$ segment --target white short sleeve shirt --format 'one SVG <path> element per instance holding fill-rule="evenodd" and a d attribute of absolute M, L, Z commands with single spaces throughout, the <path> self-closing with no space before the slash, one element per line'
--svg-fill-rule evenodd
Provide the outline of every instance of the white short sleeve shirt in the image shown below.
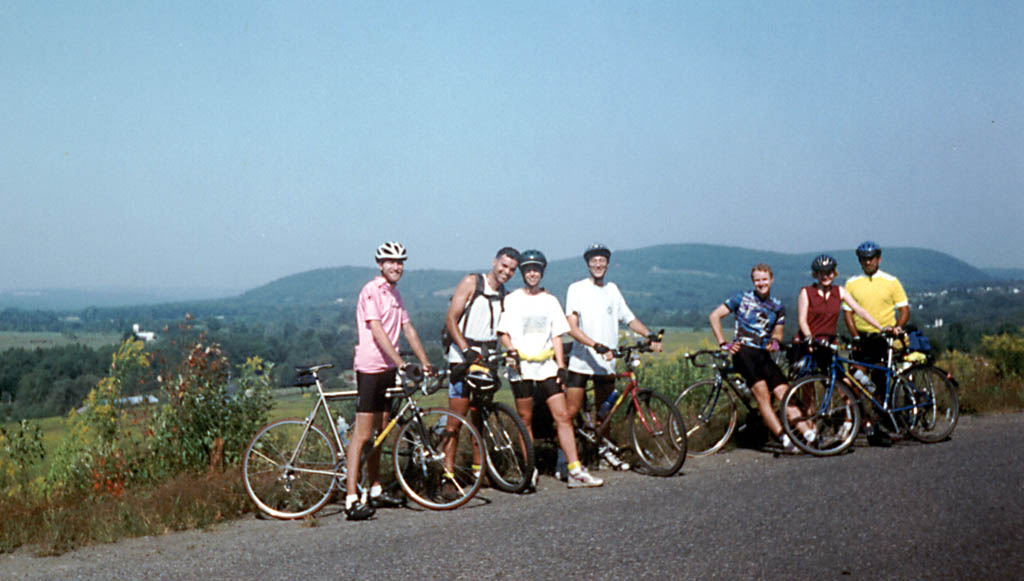
<path fill-rule="evenodd" d="M 588 278 L 574 283 L 568 287 L 566 302 L 566 315 L 575 313 L 578 318 L 578 326 L 587 336 L 613 349 L 617 346 L 619 324 L 627 324 L 635 318 L 615 283 L 606 281 L 602 286 L 595 285 L 592 279 Z M 572 347 L 568 367 L 570 371 L 591 375 L 606 375 L 615 373 L 615 362 L 606 360 L 591 348 L 576 342 Z"/>
<path fill-rule="evenodd" d="M 497 327 L 497 331 L 508 335 L 513 346 L 525 358 L 540 356 L 554 349 L 552 343 L 570 330 L 557 298 L 546 292 L 535 295 L 527 294 L 525 290 L 519 289 L 505 297 L 505 307 Z M 557 364 L 553 358 L 548 358 L 542 361 L 521 361 L 520 369 L 523 379 L 539 381 L 553 377 L 557 374 Z"/>

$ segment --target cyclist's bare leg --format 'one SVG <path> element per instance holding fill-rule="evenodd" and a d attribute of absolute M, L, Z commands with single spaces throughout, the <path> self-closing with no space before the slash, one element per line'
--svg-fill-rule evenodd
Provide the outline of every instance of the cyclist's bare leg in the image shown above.
<path fill-rule="evenodd" d="M 751 385 L 751 390 L 757 402 L 759 411 L 769 431 L 777 438 L 781 438 L 783 431 L 781 423 L 773 409 L 771 399 L 772 395 L 769 391 L 765 380 L 760 380 Z"/>
<path fill-rule="evenodd" d="M 532 442 L 533 438 L 532 426 L 533 404 L 533 397 L 526 397 L 524 398 L 515 398 L 515 406 L 518 414 L 525 424 L 527 430 Z"/>
<path fill-rule="evenodd" d="M 800 416 L 805 412 L 797 405 L 790 404 L 785 411 L 787 418 L 792 419 Z M 773 392 L 776 398 L 781 402 L 789 388 L 789 384 L 780 384 L 774 388 Z M 796 424 L 799 433 L 805 433 L 813 428 L 812 424 L 809 421 L 805 420 Z M 793 403 L 802 402 L 801 398 L 794 398 Z M 805 408 L 806 403 L 804 402 Z"/>
<path fill-rule="evenodd" d="M 453 436 L 448 438 L 444 446 L 445 460 L 445 467 L 451 473 L 454 469 L 455 452 L 458 442 L 458 431 L 461 425 L 457 418 L 449 416 L 446 425 L 446 431 Z M 470 418 L 470 405 L 469 398 L 453 398 L 449 397 L 449 408 L 458 414 L 468 418 L 479 430 L 481 426 L 479 414 L 473 414 Z M 474 454 L 473 463 L 476 470 L 483 464 L 482 451 L 478 449 L 474 448 L 473 453 Z"/>
<path fill-rule="evenodd" d="M 565 394 L 561 393 L 557 393 L 547 398 L 546 402 L 555 421 L 557 434 L 560 446 L 565 453 L 567 462 L 571 466 L 579 461 L 571 418 L 568 412 Z"/>
<path fill-rule="evenodd" d="M 367 458 L 367 474 L 368 480 L 371 486 L 381 486 L 380 475 L 380 461 L 382 449 L 379 447 L 370 450 L 370 454 Z M 387 422 L 389 418 L 389 412 L 382 412 L 375 418 L 371 438 L 379 434 L 382 428 Z"/>
<path fill-rule="evenodd" d="M 582 408 L 585 394 L 584 386 L 568 386 L 565 392 L 567 411 L 570 418 L 575 418 Z"/>
<path fill-rule="evenodd" d="M 359 478 L 359 469 L 362 458 L 361 454 L 365 445 L 371 438 L 376 426 L 380 425 L 379 413 L 373 412 L 357 412 L 352 434 L 346 453 L 346 466 L 347 470 L 346 485 L 346 495 L 356 495 Z M 379 473 L 379 455 L 378 457 L 378 475 Z M 368 460 L 368 471 L 370 465 Z"/>
<path fill-rule="evenodd" d="M 568 386 L 565 392 L 568 411 L 570 421 L 575 418 L 582 408 L 585 400 L 585 385 L 579 386 Z M 597 425 L 597 418 L 592 415 L 596 413 L 596 408 L 600 407 L 601 403 L 605 401 L 614 388 L 614 383 L 606 384 L 595 379 L 593 384 L 594 388 L 594 395 L 593 402 L 594 408 L 590 412 L 592 416 L 588 418 L 591 425 Z"/>

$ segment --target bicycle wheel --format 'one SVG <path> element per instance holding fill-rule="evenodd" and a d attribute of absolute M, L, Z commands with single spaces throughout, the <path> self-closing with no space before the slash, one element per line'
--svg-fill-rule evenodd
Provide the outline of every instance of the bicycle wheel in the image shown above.
<path fill-rule="evenodd" d="M 679 412 L 667 397 L 662 394 L 648 390 L 638 390 L 635 394 L 635 402 L 639 404 L 639 409 L 634 404 L 630 409 L 628 417 L 632 445 L 639 461 L 647 473 L 657 476 L 672 476 L 678 472 L 685 460 L 687 449 L 687 441 L 685 423 Z"/>
<path fill-rule="evenodd" d="M 297 519 L 316 512 L 330 499 L 336 478 L 335 467 L 339 462 L 331 439 L 316 425 L 307 425 L 305 419 L 293 418 L 275 421 L 260 429 L 247 446 L 242 463 L 244 485 L 249 496 L 261 511 L 273 517 L 281 519 Z"/>
<path fill-rule="evenodd" d="M 817 456 L 829 456 L 841 453 L 852 445 L 860 428 L 861 416 L 857 400 L 848 387 L 841 381 L 836 381 L 830 390 L 830 379 L 821 375 L 813 375 L 805 378 L 791 385 L 782 400 L 780 418 L 785 432 L 796 446 L 806 453 Z M 815 437 L 810 441 L 805 435 L 807 423 L 813 431 Z"/>
<path fill-rule="evenodd" d="M 958 398 L 953 385 L 945 372 L 931 365 L 921 365 L 910 368 L 898 376 L 897 381 L 908 386 L 914 396 L 916 411 L 909 425 L 910 435 L 920 441 L 928 443 L 938 442 L 947 438 L 955 428 L 958 420 L 959 412 Z"/>
<path fill-rule="evenodd" d="M 420 413 L 420 421 L 414 419 L 404 425 L 398 435 L 393 453 L 395 473 L 402 488 L 410 499 L 425 507 L 436 510 L 447 510 L 456 508 L 466 502 L 476 494 L 482 481 L 482 473 L 473 469 L 474 456 L 482 459 L 484 452 L 483 443 L 477 431 L 466 418 L 450 410 L 440 409 L 429 409 Z M 450 431 L 447 427 L 450 418 L 458 428 Z M 454 439 L 454 451 L 450 454 L 445 452 Z"/>
<path fill-rule="evenodd" d="M 693 456 L 705 456 L 717 452 L 729 441 L 737 425 L 737 406 L 736 397 L 730 389 L 722 384 L 721 379 L 706 379 L 686 387 L 676 399 L 675 406 L 679 411 L 687 430 L 686 436 L 688 455 Z"/>
<path fill-rule="evenodd" d="M 904 438 L 907 434 L 910 426 L 916 421 L 922 410 L 917 407 L 917 398 L 908 382 L 893 378 L 886 411 L 875 407 L 874 411 L 877 417 L 876 429 L 880 430 L 894 439 L 899 438 Z"/>
<path fill-rule="evenodd" d="M 535 462 L 533 444 L 522 420 L 510 406 L 501 402 L 496 402 L 491 405 L 491 411 L 483 421 L 480 433 L 485 445 L 487 458 L 486 467 L 491 483 L 500 490 L 515 493 L 523 491 L 530 484 Z"/>

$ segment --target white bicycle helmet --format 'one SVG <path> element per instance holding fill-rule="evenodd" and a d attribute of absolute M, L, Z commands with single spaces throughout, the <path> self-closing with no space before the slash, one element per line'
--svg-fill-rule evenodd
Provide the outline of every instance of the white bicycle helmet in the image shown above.
<path fill-rule="evenodd" d="M 375 255 L 376 261 L 387 260 L 396 260 L 403 261 L 408 258 L 405 247 L 400 242 L 386 241 L 377 248 Z"/>

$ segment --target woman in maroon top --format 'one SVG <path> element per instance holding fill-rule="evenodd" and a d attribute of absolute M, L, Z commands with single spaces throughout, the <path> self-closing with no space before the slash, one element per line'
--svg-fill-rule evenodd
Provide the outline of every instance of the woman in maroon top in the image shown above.
<path fill-rule="evenodd" d="M 881 331 L 883 327 L 864 309 L 852 297 L 842 285 L 832 285 L 837 273 L 837 262 L 833 257 L 824 254 L 817 257 L 812 263 L 812 274 L 816 280 L 815 284 L 801 288 L 798 298 L 798 322 L 800 330 L 799 340 L 808 340 L 808 347 L 813 351 L 813 340 L 831 340 L 835 337 L 841 305 L 844 301 L 852 310 Z"/>

